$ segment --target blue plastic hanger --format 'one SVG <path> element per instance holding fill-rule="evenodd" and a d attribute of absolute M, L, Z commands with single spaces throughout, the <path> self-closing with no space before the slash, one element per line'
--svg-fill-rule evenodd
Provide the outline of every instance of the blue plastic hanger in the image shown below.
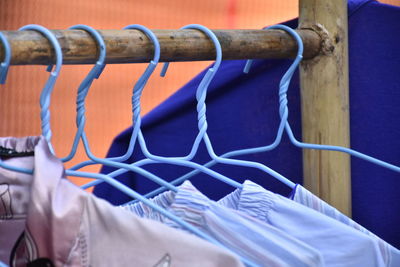
<path fill-rule="evenodd" d="M 154 70 L 156 65 L 159 61 L 153 60 L 156 63 L 149 73 L 147 78 L 144 78 L 142 83 L 137 83 L 132 99 L 134 122 L 135 122 L 134 126 L 133 133 L 138 133 L 138 142 L 143 153 L 148 158 L 132 164 L 132 166 L 141 166 L 146 164 L 159 163 L 163 163 L 183 166 L 196 169 L 237 188 L 242 188 L 241 184 L 231 179 L 201 165 L 193 162 L 187 161 L 194 157 L 195 155 L 201 140 L 205 132 L 205 128 L 201 129 L 195 141 L 190 153 L 186 156 L 180 157 L 163 157 L 154 155 L 149 152 L 142 133 L 140 129 L 141 122 L 140 111 L 140 97 L 144 87 L 149 77 Z M 200 85 L 206 84 L 214 71 L 214 68 L 211 68 L 204 77 Z M 154 43 L 158 43 L 156 36 L 148 29 L 147 35 Z M 108 174 L 110 176 L 114 177 L 127 171 L 123 170 L 118 170 Z M 101 183 L 101 181 L 94 181 L 85 185 L 84 189 Z M 154 47 L 159 49 L 159 44 Z M 192 26 L 189 25 L 185 27 Z"/>
<path fill-rule="evenodd" d="M 50 101 L 50 97 L 61 68 L 62 62 L 62 53 L 61 48 L 54 35 L 47 29 L 39 25 L 30 24 L 19 29 L 22 30 L 33 30 L 39 32 L 49 39 L 55 51 L 56 61 L 55 70 L 51 72 L 51 74 L 42 92 L 40 101 L 41 107 L 42 133 L 48 142 L 51 148 L 51 142 L 50 113 L 49 109 Z M 89 173 L 77 171 L 66 170 L 66 175 L 72 176 L 101 179 L 122 192 L 133 198 L 140 200 L 146 205 L 182 226 L 183 227 L 196 235 L 212 243 L 228 250 L 225 246 L 213 238 L 205 234 L 173 214 L 160 207 L 128 187 L 112 178 L 106 175 L 102 174 Z M 0 167 L 10 170 L 29 174 L 33 174 L 33 170 L 16 167 L 0 162 Z M 237 256 L 245 264 L 249 266 L 258 266 L 247 259 Z M 53 68 L 51 64 L 47 69 L 49 71 Z"/>
<path fill-rule="evenodd" d="M 160 50 L 159 43 L 155 42 L 154 45 L 154 56 L 153 58 L 147 67 L 145 71 L 140 77 L 134 87 L 133 91 L 135 92 L 139 90 L 143 86 L 147 83 L 148 79 L 156 67 L 160 57 Z M 109 160 L 120 162 L 127 160 L 132 155 L 137 138 L 137 132 L 138 128 L 136 127 L 132 132 L 127 151 L 121 156 L 106 158 Z M 76 170 L 89 165 L 98 164 L 92 160 L 83 162 L 82 162 L 70 168 Z M 130 25 L 123 28 L 124 29 L 135 29 L 147 32 L 147 28 L 141 25 L 134 24 L 136 25 Z M 135 125 L 137 121 L 133 121 L 133 125 Z M 133 103 L 136 103 L 136 100 L 132 100 Z M 135 109 L 135 107 L 132 108 Z"/>
<path fill-rule="evenodd" d="M 6 80 L 8 72 L 8 70 L 11 59 L 12 54 L 11 53 L 11 49 L 8 41 L 4 34 L 0 32 L 0 40 L 3 46 L 4 50 L 4 59 L 3 61 L 0 65 L 0 84 L 4 84 Z"/>
<path fill-rule="evenodd" d="M 214 77 L 217 71 L 222 60 L 222 51 L 221 46 L 217 38 L 213 32 L 206 28 L 200 25 L 190 25 L 185 28 L 190 28 L 199 29 L 203 31 L 212 39 L 217 50 L 217 62 L 214 66 L 215 71 L 209 76 L 207 82 L 203 85 L 204 87 L 197 91 L 198 109 L 197 107 L 199 124 L 199 129 L 204 129 L 204 133 L 203 140 L 206 145 L 208 153 L 213 160 L 219 163 L 249 167 L 256 168 L 266 172 L 292 188 L 296 185 L 289 180 L 278 173 L 274 171 L 268 167 L 260 163 L 256 162 L 241 160 L 227 159 L 216 155 L 213 148 L 209 137 L 206 131 L 207 127 L 206 114 L 206 109 L 205 100 L 208 87 Z M 163 73 L 165 73 L 167 66 L 168 68 L 168 63 L 164 65 Z"/>
<path fill-rule="evenodd" d="M 284 123 L 284 127 L 288 135 L 291 142 L 296 146 L 302 148 L 334 151 L 343 152 L 375 164 L 393 171 L 400 172 L 400 167 L 394 165 L 359 152 L 351 149 L 339 146 L 325 145 L 304 143 L 296 139 L 287 120 L 289 111 L 288 110 L 288 106 L 287 93 L 290 82 L 291 79 L 295 70 L 299 64 L 302 58 L 303 48 L 303 43 L 301 38 L 296 31 L 284 25 L 274 25 L 265 29 L 281 29 L 287 31 L 295 38 L 298 45 L 298 51 L 296 59 L 292 64 L 281 80 L 280 84 L 279 97 L 280 106 L 279 111 L 281 119 L 281 125 Z M 256 148 L 258 152 L 268 151 L 276 147 L 275 142 L 273 144 L 259 148 Z M 249 60 L 246 64 L 244 72 L 248 72 L 253 61 Z M 280 132 L 283 132 L 282 126 L 280 126 L 278 132 L 278 137 Z M 234 156 L 239 155 L 240 151 L 236 151 Z M 278 142 L 280 142 L 280 137 Z"/>
<path fill-rule="evenodd" d="M 52 65 L 47 68 L 48 71 L 51 71 L 50 75 L 43 89 L 40 97 L 41 115 L 41 123 L 42 133 L 46 140 L 51 141 L 51 132 L 49 124 L 50 117 L 49 113 L 44 110 L 48 109 L 50 99 L 46 97 L 48 92 L 52 90 L 59 73 L 61 67 L 62 61 L 61 57 L 56 57 L 56 62 L 57 62 L 55 70 L 51 72 Z M 18 30 L 33 30 L 38 31 L 47 37 L 51 43 L 57 43 L 58 45 L 56 38 L 52 35 L 50 31 L 38 25 L 26 25 Z M 5 163 L 0 159 L 0 167 L 13 171 L 28 174 L 33 174 L 33 170 L 29 169 L 12 166 Z M 2 65 L 2 75 L 8 72 L 9 65 L 11 56 L 11 52 L 10 48 L 6 44 L 5 48 L 6 58 Z M 61 54 L 61 47 L 54 47 L 56 55 Z M 51 146 L 49 145 L 50 149 L 52 150 Z"/>
<path fill-rule="evenodd" d="M 98 60 L 95 65 L 88 74 L 83 81 L 80 86 L 80 88 L 87 88 L 86 91 L 89 88 L 94 80 L 99 78 L 103 71 L 105 66 L 104 62 L 105 58 L 105 52 L 104 54 L 105 48 L 104 43 L 98 43 L 99 47 L 100 55 Z M 67 162 L 71 160 L 76 154 L 83 130 L 84 130 L 84 119 L 77 118 L 76 123 L 77 127 L 77 131 L 75 135 L 71 150 L 69 154 L 61 159 L 63 162 Z M 94 38 L 96 38 L 98 33 L 89 27 L 84 25 L 76 25 L 69 28 L 70 29 L 78 29 L 83 30 L 87 32 Z M 86 92 L 82 89 L 80 93 Z"/>

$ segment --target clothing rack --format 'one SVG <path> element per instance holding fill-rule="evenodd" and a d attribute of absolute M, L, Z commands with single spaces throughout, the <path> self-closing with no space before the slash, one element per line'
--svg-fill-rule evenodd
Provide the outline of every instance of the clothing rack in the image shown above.
<path fill-rule="evenodd" d="M 299 0 L 299 26 L 297 30 L 304 43 L 304 59 L 300 68 L 303 142 L 327 144 L 349 147 L 349 118 L 347 14 L 347 1 L 343 0 Z M 350 162 L 349 156 L 342 153 L 313 150 L 304 150 L 303 159 L 304 185 L 314 193 L 348 215 L 351 215 L 351 195 Z M 295 41 L 285 32 L 278 30 L 214 30 L 222 46 L 224 60 L 242 59 L 293 58 L 297 49 Z M 161 61 L 191 61 L 212 60 L 215 56 L 214 46 L 207 36 L 197 30 L 154 30 L 161 46 Z M 142 32 L 134 30 L 100 30 L 107 47 L 107 63 L 134 63 L 151 61 L 153 52 L 153 44 Z M 54 53 L 50 44 L 41 34 L 31 31 L 3 31 L 10 44 L 12 53 L 11 65 L 47 65 L 54 62 Z M 91 64 L 96 62 L 98 51 L 95 42 L 88 33 L 78 30 L 53 30 L 63 50 L 65 64 Z M 0 46 L 0 58 L 4 58 L 4 50 Z"/>
<path fill-rule="evenodd" d="M 296 42 L 282 30 L 214 30 L 221 43 L 224 59 L 269 58 L 280 58 L 295 57 L 297 50 Z M 161 45 L 161 61 L 190 61 L 211 60 L 215 59 L 215 49 L 213 44 L 206 35 L 197 30 L 186 29 L 184 30 L 153 30 Z M 136 30 L 99 30 L 106 44 L 107 50 L 106 63 L 139 63 L 148 62 L 154 57 L 153 45 L 143 32 Z M 47 39 L 38 32 L 32 31 L 19 32 L 15 31 L 6 31 L 5 34 L 11 44 L 13 53 L 11 63 L 15 65 L 37 64 L 46 65 L 53 61 L 53 49 Z M 98 49 L 95 41 L 87 32 L 80 30 L 53 30 L 63 49 L 63 64 L 95 64 L 98 56 Z M 311 30 L 299 30 L 298 32 L 303 38 L 307 52 L 303 55 L 307 58 L 315 57 L 319 52 L 321 44 L 321 39 L 317 33 Z"/>

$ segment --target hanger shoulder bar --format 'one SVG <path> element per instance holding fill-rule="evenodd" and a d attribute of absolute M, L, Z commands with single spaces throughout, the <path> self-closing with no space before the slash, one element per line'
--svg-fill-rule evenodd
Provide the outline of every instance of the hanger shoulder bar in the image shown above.
<path fill-rule="evenodd" d="M 227 60 L 240 59 L 290 58 L 295 56 L 297 49 L 295 41 L 286 32 L 279 30 L 213 30 L 221 43 L 223 52 L 223 58 Z M 215 49 L 212 43 L 206 35 L 196 30 L 153 30 L 161 44 L 161 61 L 196 61 L 213 60 L 215 56 Z M 153 56 L 153 45 L 143 32 L 136 30 L 99 30 L 105 41 L 107 49 L 107 63 L 137 63 L 150 61 Z M 3 31 L 11 46 L 12 54 L 11 65 L 47 65 L 54 62 L 54 53 L 50 44 L 44 36 L 34 31 Z M 95 41 L 87 32 L 80 30 L 53 30 L 63 49 L 63 64 L 92 64 L 96 62 L 98 50 Z M 303 40 L 305 48 L 304 53 L 304 58 L 312 58 L 319 53 L 322 41 L 319 35 L 313 30 L 306 29 L 298 31 Z M 0 59 L 4 58 L 4 51 L 0 44 Z"/>

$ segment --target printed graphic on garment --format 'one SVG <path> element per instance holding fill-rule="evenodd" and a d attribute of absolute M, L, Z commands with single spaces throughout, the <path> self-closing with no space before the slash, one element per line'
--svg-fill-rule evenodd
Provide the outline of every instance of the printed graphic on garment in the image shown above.
<path fill-rule="evenodd" d="M 0 184 L 0 219 L 3 220 L 8 220 L 13 218 L 13 215 L 11 203 L 11 197 L 10 188 L 9 184 Z"/>
<path fill-rule="evenodd" d="M 22 266 L 21 261 L 24 261 L 24 265 L 37 259 L 38 257 L 38 250 L 36 245 L 32 237 L 29 232 L 30 231 L 25 230 L 20 236 L 14 246 L 11 253 L 10 258 L 11 267 L 16 266 Z"/>
<path fill-rule="evenodd" d="M 152 267 L 170 267 L 171 265 L 171 258 L 169 254 L 165 254 L 161 260 Z"/>

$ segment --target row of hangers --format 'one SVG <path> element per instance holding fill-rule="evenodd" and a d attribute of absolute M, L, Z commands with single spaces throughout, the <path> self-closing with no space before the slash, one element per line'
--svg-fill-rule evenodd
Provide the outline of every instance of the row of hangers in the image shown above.
<path fill-rule="evenodd" d="M 242 188 L 241 184 L 209 168 L 217 163 L 256 168 L 277 179 L 293 189 L 295 184 L 281 174 L 258 162 L 234 159 L 232 157 L 264 152 L 272 150 L 280 144 L 284 131 L 288 135 L 290 142 L 294 145 L 301 148 L 336 151 L 343 152 L 400 173 L 400 167 L 394 165 L 345 147 L 304 143 L 296 139 L 288 121 L 289 112 L 288 107 L 287 92 L 292 76 L 302 59 L 303 43 L 300 36 L 292 29 L 284 25 L 275 25 L 263 29 L 278 29 L 286 31 L 296 40 L 298 47 L 297 56 L 281 79 L 279 86 L 279 114 L 281 119 L 275 140 L 269 145 L 232 151 L 219 156 L 215 152 L 207 132 L 206 106 L 205 102 L 208 87 L 215 76 L 222 61 L 222 51 L 220 43 L 214 33 L 203 25 L 191 24 L 180 29 L 196 29 L 201 31 L 209 37 L 215 45 L 216 53 L 216 61 L 207 71 L 197 88 L 196 93 L 198 120 L 198 133 L 188 154 L 184 156 L 166 157 L 153 154 L 148 150 L 144 136 L 141 130 L 140 101 L 143 90 L 158 64 L 160 57 L 160 45 L 156 36 L 152 31 L 141 25 L 134 24 L 123 28 L 127 30 L 140 30 L 151 40 L 154 46 L 154 57 L 133 87 L 132 106 L 132 117 L 133 129 L 127 151 L 122 156 L 107 158 L 99 158 L 92 153 L 88 139 L 85 132 L 85 99 L 94 80 L 100 77 L 105 67 L 106 47 L 103 39 L 97 30 L 85 25 L 75 25 L 69 29 L 87 31 L 95 40 L 99 50 L 99 56 L 97 62 L 79 86 L 76 103 L 77 107 L 76 123 L 77 129 L 70 153 L 64 157 L 60 158 L 62 162 L 68 162 L 75 156 L 79 142 L 82 141 L 85 152 L 89 159 L 74 166 L 66 171 L 66 175 L 97 179 L 82 186 L 85 189 L 96 185 L 105 182 L 132 197 L 135 202 L 140 201 L 195 234 L 213 243 L 223 247 L 219 242 L 193 227 L 173 214 L 149 201 L 150 198 L 166 190 L 177 192 L 177 185 L 201 172 L 230 185 L 236 188 Z M 61 47 L 53 33 L 40 25 L 26 25 L 18 30 L 24 31 L 29 30 L 38 31 L 48 39 L 54 48 L 56 61 L 55 66 L 51 65 L 46 68 L 50 75 L 40 95 L 41 119 L 42 134 L 48 142 L 50 149 L 54 153 L 51 143 L 50 111 L 49 110 L 51 95 L 62 66 L 62 52 Z M 145 195 L 139 194 L 113 178 L 129 171 L 135 172 L 147 178 L 160 185 L 159 188 Z M 177 165 L 192 168 L 192 171 L 169 182 L 142 168 L 148 164 L 161 164 L 159 163 Z M 0 83 L 5 83 L 12 52 L 6 37 L 0 31 L 0 39 L 5 51 L 5 57 L 0 67 Z M 117 168 L 117 170 L 107 174 L 98 174 L 79 171 L 82 167 L 94 164 L 100 164 Z M 204 142 L 211 160 L 203 165 L 191 161 L 195 156 L 201 142 Z M 137 142 L 146 159 L 129 164 L 123 162 L 130 158 Z M 33 174 L 33 170 L 11 166 L 0 160 L 0 167 L 22 173 Z M 243 71 L 248 74 L 253 60 L 248 60 Z M 165 76 L 170 63 L 165 63 L 161 72 L 161 76 Z M 257 266 L 247 259 L 239 257 L 247 266 Z"/>

